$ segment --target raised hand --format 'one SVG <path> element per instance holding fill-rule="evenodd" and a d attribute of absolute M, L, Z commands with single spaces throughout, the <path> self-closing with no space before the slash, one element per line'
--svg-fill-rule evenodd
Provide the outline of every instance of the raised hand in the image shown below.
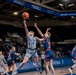
<path fill-rule="evenodd" d="M 45 36 L 44 35 L 38 27 L 36 22 L 35 24 L 34 22 L 34 26 L 37 30 L 41 37 Z"/>
<path fill-rule="evenodd" d="M 51 30 L 51 28 L 47 28 L 47 31 Z"/>
<path fill-rule="evenodd" d="M 37 23 L 34 23 L 34 27 L 37 27 Z"/>

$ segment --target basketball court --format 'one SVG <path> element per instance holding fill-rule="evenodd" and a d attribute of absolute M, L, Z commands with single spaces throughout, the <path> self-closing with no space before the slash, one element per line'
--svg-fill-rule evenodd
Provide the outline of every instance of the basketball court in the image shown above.
<path fill-rule="evenodd" d="M 35 62 L 33 59 L 29 60 L 25 65 L 23 61 L 24 66 L 20 69 L 19 70 L 19 66 L 23 60 L 23 57 L 24 59 L 26 53 L 27 53 L 26 57 L 28 57 L 28 60 L 31 56 L 35 56 L 35 53 L 37 53 L 37 50 L 35 49 L 38 49 L 38 53 L 40 57 L 41 55 L 43 54 L 42 51 L 42 46 L 45 52 L 52 49 L 53 50 L 52 54 L 50 53 L 52 52 L 48 52 L 48 55 L 45 54 L 44 58 L 44 60 L 46 56 L 48 56 L 52 55 L 53 56 L 53 52 L 54 54 L 54 55 L 53 65 L 55 69 L 55 75 L 76 75 L 76 66 L 73 70 L 73 74 L 70 74 L 69 69 L 68 71 L 69 66 L 71 66 L 76 63 L 74 63 L 70 55 L 71 53 L 76 54 L 76 50 L 75 52 L 71 52 L 73 48 L 76 43 L 76 7 L 76 0 L 0 0 L 0 10 L 1 8 L 0 15 L 0 49 L 3 53 L 3 54 L 7 61 L 8 57 L 11 59 L 16 60 L 16 68 L 14 67 L 15 70 L 18 70 L 18 74 L 15 75 L 45 75 L 46 75 L 45 71 L 41 74 L 37 71 L 37 68 L 39 68 L 39 71 L 42 66 L 43 66 L 41 60 L 40 60 L 42 57 L 39 58 L 39 64 L 35 63 Z M 16 57 L 16 59 L 14 56 L 12 57 L 10 50 L 10 45 L 15 47 L 16 50 L 15 50 L 14 54 Z M 38 26 L 42 33 L 42 39 L 33 38 L 34 36 L 34 32 L 37 37 L 41 38 L 39 35 Z M 0 73 L 3 73 L 4 71 L 1 64 L 0 69 Z M 52 29 L 48 32 L 47 33 L 47 29 L 49 28 Z M 50 43 L 50 37 L 52 33 L 51 42 L 51 46 Z M 6 68 L 8 68 L 8 63 L 5 64 Z M 10 74 L 13 69 L 10 69 L 10 72 L 7 72 Z M 32 39 L 28 37 L 31 37 L 31 33 L 33 35 Z M 49 75 L 52 75 L 51 71 L 50 70 Z M 15 52 L 18 53 L 19 53 L 19 55 L 17 54 L 17 56 L 15 54 Z M 29 34 L 30 36 L 27 37 L 25 36 Z M 44 34 L 45 32 L 46 31 L 47 35 Z M 31 32 L 30 34 L 28 33 Z M 37 48 L 36 46 L 37 43 Z M 50 31 L 50 35 L 49 33 Z M 27 50 L 28 48 L 28 52 Z M 12 58 L 14 57 L 14 59 Z M 10 64 L 12 64 L 13 62 Z M 46 64 L 45 66 L 47 66 Z M 36 41 L 37 40 L 39 41 Z M 41 66 L 38 66 L 39 65 Z"/>
<path fill-rule="evenodd" d="M 76 67 L 73 71 L 73 74 L 70 74 L 69 69 L 68 71 L 68 67 L 66 68 L 61 68 L 55 69 L 55 71 L 56 75 L 72 75 L 76 75 Z M 17 75 L 40 75 L 39 72 L 29 72 L 25 73 L 21 73 Z M 42 75 L 46 75 L 44 71 Z M 50 71 L 49 75 L 52 75 Z"/>
<path fill-rule="evenodd" d="M 59 68 L 55 69 L 55 71 L 56 75 L 76 75 L 76 68 L 74 69 L 73 70 L 73 74 L 70 74 L 69 69 L 68 71 L 68 67 L 64 67 L 66 68 Z M 43 74 L 40 74 L 40 73 L 36 71 L 31 71 L 33 72 L 29 71 L 31 72 L 25 72 L 27 73 L 23 72 L 25 73 L 20 73 L 16 75 L 46 75 L 44 70 Z M 49 74 L 50 75 L 52 75 L 51 71 Z"/>

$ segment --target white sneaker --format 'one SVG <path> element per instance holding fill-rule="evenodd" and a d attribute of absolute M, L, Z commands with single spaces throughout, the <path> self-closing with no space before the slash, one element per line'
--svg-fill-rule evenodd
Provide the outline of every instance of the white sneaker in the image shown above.
<path fill-rule="evenodd" d="M 72 75 L 73 72 L 71 71 L 73 70 L 69 68 L 68 70 L 69 70 Z"/>

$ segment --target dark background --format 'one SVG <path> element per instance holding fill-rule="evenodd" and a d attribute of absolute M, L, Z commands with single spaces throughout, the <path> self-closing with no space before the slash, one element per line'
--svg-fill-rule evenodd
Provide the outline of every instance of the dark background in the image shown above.
<path fill-rule="evenodd" d="M 52 37 L 51 38 L 53 42 L 56 42 L 57 40 L 57 42 L 66 40 L 69 39 L 67 40 L 71 39 L 75 39 L 76 37 L 76 26 L 58 26 L 54 27 L 51 27 L 50 33 L 51 31 Z M 20 34 L 25 36 L 25 32 L 24 28 L 20 28 L 12 26 L 6 25 L 0 25 L 0 37 L 4 34 L 6 34 L 8 32 L 14 33 L 18 32 Z M 36 29 L 32 26 L 28 26 L 29 31 L 30 30 L 33 30 L 34 31 L 36 36 L 40 37 L 39 34 L 38 34 Z M 39 27 L 44 34 L 45 32 L 47 28 L 48 27 L 40 27 L 42 26 Z"/>

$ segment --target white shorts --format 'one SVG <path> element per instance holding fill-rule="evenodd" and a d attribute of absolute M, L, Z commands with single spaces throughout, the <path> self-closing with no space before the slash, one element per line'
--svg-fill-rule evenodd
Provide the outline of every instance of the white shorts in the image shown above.
<path fill-rule="evenodd" d="M 38 55 L 37 50 L 35 50 L 27 49 L 26 54 L 25 56 L 31 58 L 31 57 L 34 58 L 38 58 Z"/>

